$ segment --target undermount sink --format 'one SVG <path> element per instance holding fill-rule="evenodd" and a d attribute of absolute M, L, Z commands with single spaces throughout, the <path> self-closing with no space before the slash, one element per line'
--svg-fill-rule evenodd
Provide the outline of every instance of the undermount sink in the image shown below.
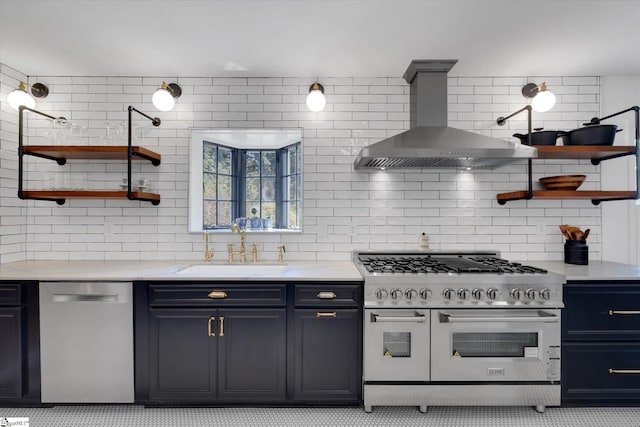
<path fill-rule="evenodd" d="M 244 277 L 267 276 L 279 275 L 287 268 L 286 264 L 198 264 L 186 267 L 176 271 L 176 274 L 195 275 L 205 275 L 229 277 Z"/>

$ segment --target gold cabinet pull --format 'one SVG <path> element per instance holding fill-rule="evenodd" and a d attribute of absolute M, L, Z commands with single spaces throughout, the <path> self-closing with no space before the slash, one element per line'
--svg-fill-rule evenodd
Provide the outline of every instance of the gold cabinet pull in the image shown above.
<path fill-rule="evenodd" d="M 337 296 L 335 292 L 329 291 L 322 291 L 317 294 L 317 298 L 322 299 L 335 299 Z"/>
<path fill-rule="evenodd" d="M 610 374 L 640 374 L 640 369 L 611 369 L 611 368 L 608 370 Z"/>
<path fill-rule="evenodd" d="M 223 291 L 211 291 L 210 293 L 209 291 L 208 297 L 212 299 L 223 299 L 227 297 L 227 293 Z"/>
<path fill-rule="evenodd" d="M 609 315 L 640 315 L 640 310 L 609 310 Z"/>
<path fill-rule="evenodd" d="M 334 318 L 338 315 L 337 314 L 336 312 L 317 312 L 316 315 L 317 318 L 327 318 L 331 317 Z"/>
<path fill-rule="evenodd" d="M 213 332 L 212 327 L 212 322 L 215 321 L 215 317 L 211 316 L 208 320 L 208 336 L 214 336 L 215 338 L 215 332 Z"/>
<path fill-rule="evenodd" d="M 220 321 L 220 329 L 219 336 L 222 337 L 224 336 L 224 317 L 222 316 L 221 315 L 219 319 Z"/>

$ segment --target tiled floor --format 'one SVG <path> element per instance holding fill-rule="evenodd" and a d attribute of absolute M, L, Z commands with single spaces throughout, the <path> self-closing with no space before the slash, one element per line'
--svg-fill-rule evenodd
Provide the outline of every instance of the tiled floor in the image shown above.
<path fill-rule="evenodd" d="M 139 427 L 186 426 L 191 427 L 210 426 L 373 426 L 504 427 L 640 427 L 640 408 L 548 408 L 543 415 L 528 407 L 431 407 L 426 414 L 422 414 L 414 407 L 375 407 L 373 413 L 367 414 L 360 408 L 149 408 L 133 405 L 106 405 L 102 406 L 58 406 L 51 408 L 0 408 L 0 417 L 29 417 L 29 427 Z"/>

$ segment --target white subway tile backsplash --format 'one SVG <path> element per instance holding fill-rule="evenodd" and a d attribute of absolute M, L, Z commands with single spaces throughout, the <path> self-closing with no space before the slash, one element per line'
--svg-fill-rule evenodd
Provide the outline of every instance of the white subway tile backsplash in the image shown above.
<path fill-rule="evenodd" d="M 304 160 L 304 231 L 303 235 L 255 236 L 265 260 L 277 258 L 277 244 L 286 242 L 288 259 L 311 260 L 350 259 L 352 249 L 414 249 L 417 233 L 428 232 L 433 249 L 500 249 L 504 256 L 522 259 L 562 259 L 562 241 L 556 226 L 562 222 L 592 227 L 591 257 L 599 258 L 600 210 L 588 201 L 545 200 L 515 201 L 500 207 L 494 199 L 497 192 L 525 188 L 525 165 L 514 165 L 490 171 L 459 173 L 448 169 L 375 173 L 353 171 L 352 162 L 360 148 L 409 128 L 409 87 L 401 77 L 245 77 L 189 77 L 177 79 L 184 92 L 173 111 L 159 114 L 150 103 L 150 96 L 164 79 L 157 77 L 42 77 L 38 79 L 52 86 L 52 94 L 39 107 L 87 126 L 87 134 L 95 144 L 105 132 L 105 120 L 126 121 L 128 104 L 163 120 L 161 128 L 150 130 L 145 145 L 163 154 L 161 166 L 134 164 L 134 174 L 148 175 L 163 198 L 160 205 L 120 200 L 70 200 L 63 206 L 16 199 L 17 117 L 2 102 L 0 161 L 2 183 L 0 187 L 0 262 L 22 259 L 144 259 L 189 260 L 201 257 L 201 239 L 187 232 L 188 150 L 190 128 L 302 128 Z M 513 141 L 510 134 L 526 129 L 526 117 L 515 118 L 499 129 L 494 118 L 514 112 L 526 103 L 520 91 L 523 84 L 540 78 L 512 77 L 449 77 L 449 123 L 455 127 Z M 558 105 L 551 112 L 533 115 L 536 127 L 571 129 L 599 113 L 599 77 L 547 77 L 543 78 L 558 96 Z M 121 161 L 72 162 L 63 168 L 39 159 L 28 159 L 33 183 L 42 182 L 37 173 L 57 170 L 91 174 L 90 184 L 115 187 L 127 170 Z M 600 170 L 586 161 L 535 161 L 535 177 L 581 172 L 589 176 L 584 188 L 598 188 Z M 315 79 L 324 85 L 328 105 L 322 113 L 309 112 L 304 102 L 310 85 Z M 0 63 L 0 87 L 3 97 L 23 75 Z M 34 120 L 29 129 L 33 138 L 42 137 L 47 122 Z M 224 253 L 224 243 L 214 244 L 216 251 Z"/>

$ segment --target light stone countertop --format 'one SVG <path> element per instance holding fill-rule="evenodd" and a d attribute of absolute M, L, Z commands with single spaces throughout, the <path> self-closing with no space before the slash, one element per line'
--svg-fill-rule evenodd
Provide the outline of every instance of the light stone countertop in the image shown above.
<path fill-rule="evenodd" d="M 193 265 L 206 265 L 201 261 L 28 261 L 0 264 L 0 280 L 79 281 L 85 280 L 98 281 L 165 280 L 169 281 L 192 280 L 257 280 L 348 281 L 361 281 L 363 277 L 351 261 L 287 261 L 283 264 L 272 263 L 242 264 L 229 264 L 222 262 L 217 262 L 205 264 L 223 267 L 216 272 L 183 274 L 180 270 Z M 522 264 L 539 267 L 566 276 L 568 281 L 585 280 L 640 280 L 640 266 L 603 261 L 591 261 L 585 266 L 566 264 L 561 261 L 522 261 Z"/>
<path fill-rule="evenodd" d="M 589 265 L 579 265 L 567 264 L 562 261 L 522 261 L 521 264 L 543 268 L 556 273 L 564 275 L 568 281 L 593 280 L 620 280 L 624 281 L 633 280 L 640 280 L 640 266 L 627 264 L 604 261 L 589 261 Z"/>
<path fill-rule="evenodd" d="M 144 280 L 168 280 L 172 281 L 191 280 L 290 280 L 313 281 L 362 281 L 362 276 L 351 261 L 287 261 L 283 264 L 273 263 L 262 263 L 230 264 L 218 262 L 208 263 L 196 260 L 192 261 L 28 261 L 0 264 L 0 280 L 78 281 L 121 281 Z M 190 266 L 206 265 L 215 267 L 223 267 L 216 272 L 198 273 L 181 273 L 180 270 Z"/>

